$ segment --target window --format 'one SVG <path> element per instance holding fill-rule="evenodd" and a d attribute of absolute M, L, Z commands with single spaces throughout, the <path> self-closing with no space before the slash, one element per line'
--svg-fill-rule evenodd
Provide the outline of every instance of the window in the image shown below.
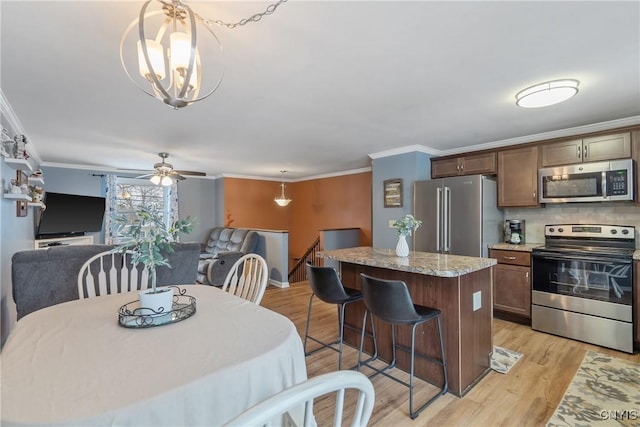
<path fill-rule="evenodd" d="M 107 179 L 107 203 L 106 230 L 105 243 L 110 244 L 116 244 L 121 243 L 121 239 L 111 227 L 111 220 L 110 216 L 116 214 L 128 214 L 136 212 L 142 207 L 151 208 L 155 210 L 163 212 L 164 220 L 165 224 L 169 225 L 173 223 L 178 216 L 177 201 L 177 187 L 175 184 L 171 186 L 159 186 L 155 185 L 146 179 L 124 178 L 111 175 Z"/>

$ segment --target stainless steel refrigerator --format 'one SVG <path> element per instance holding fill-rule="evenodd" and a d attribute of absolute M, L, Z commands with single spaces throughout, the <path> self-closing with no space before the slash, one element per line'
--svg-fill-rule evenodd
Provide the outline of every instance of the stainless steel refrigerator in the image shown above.
<path fill-rule="evenodd" d="M 414 233 L 413 251 L 436 252 L 479 257 L 488 257 L 488 245 L 502 240 L 503 230 L 503 214 L 497 207 L 497 191 L 495 178 L 478 175 L 473 175 L 414 182 L 414 216 L 423 221 L 422 226 Z"/>

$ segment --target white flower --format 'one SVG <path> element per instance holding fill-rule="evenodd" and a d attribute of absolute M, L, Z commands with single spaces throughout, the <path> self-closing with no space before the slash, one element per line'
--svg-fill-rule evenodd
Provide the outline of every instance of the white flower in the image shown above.
<path fill-rule="evenodd" d="M 422 221 L 414 218 L 412 214 L 407 214 L 402 218 L 394 222 L 393 227 L 397 229 L 399 234 L 405 236 L 411 236 L 412 232 L 414 232 L 422 223 Z"/>

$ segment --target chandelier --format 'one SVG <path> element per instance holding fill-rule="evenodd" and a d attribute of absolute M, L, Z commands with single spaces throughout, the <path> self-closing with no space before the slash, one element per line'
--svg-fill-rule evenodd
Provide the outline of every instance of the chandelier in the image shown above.
<path fill-rule="evenodd" d="M 285 170 L 281 170 L 283 171 L 280 171 L 282 175 L 282 181 L 280 185 L 281 189 L 281 193 L 280 196 L 275 198 L 274 200 L 279 206 L 283 207 L 288 205 L 292 200 L 286 197 L 285 194 L 285 188 L 284 175 L 287 171 Z"/>
<path fill-rule="evenodd" d="M 223 51 L 221 42 L 209 26 L 214 24 L 231 29 L 253 22 L 259 21 L 263 16 L 272 14 L 278 6 L 288 0 L 281 0 L 267 7 L 265 11 L 234 23 L 226 23 L 220 20 L 209 20 L 203 18 L 179 0 L 149 0 L 144 2 L 137 19 L 130 23 L 123 34 L 120 44 L 120 59 L 126 74 L 143 92 L 160 100 L 176 110 L 206 98 L 216 91 L 222 82 L 224 75 Z M 204 76 L 213 76 L 211 81 L 205 82 Z M 132 72 L 136 67 L 138 72 Z"/>

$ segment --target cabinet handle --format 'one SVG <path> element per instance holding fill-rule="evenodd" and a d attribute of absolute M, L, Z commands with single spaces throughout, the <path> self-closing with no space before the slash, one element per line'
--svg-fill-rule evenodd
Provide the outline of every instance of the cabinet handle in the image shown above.
<path fill-rule="evenodd" d="M 529 272 L 528 270 L 525 274 L 525 277 L 528 283 L 529 277 Z"/>
<path fill-rule="evenodd" d="M 533 199 L 536 200 L 536 192 L 534 189 L 533 194 Z"/>
<path fill-rule="evenodd" d="M 582 149 L 580 145 L 578 145 L 577 148 L 577 155 L 578 159 L 581 159 L 582 157 Z"/>
<path fill-rule="evenodd" d="M 460 170 L 463 171 L 464 171 L 464 164 L 461 164 L 460 166 Z"/>
<path fill-rule="evenodd" d="M 585 145 L 583 148 L 583 157 L 585 160 L 588 156 L 587 146 Z"/>
<path fill-rule="evenodd" d="M 516 260 L 516 257 L 514 256 L 503 256 L 504 259 L 509 260 Z"/>

